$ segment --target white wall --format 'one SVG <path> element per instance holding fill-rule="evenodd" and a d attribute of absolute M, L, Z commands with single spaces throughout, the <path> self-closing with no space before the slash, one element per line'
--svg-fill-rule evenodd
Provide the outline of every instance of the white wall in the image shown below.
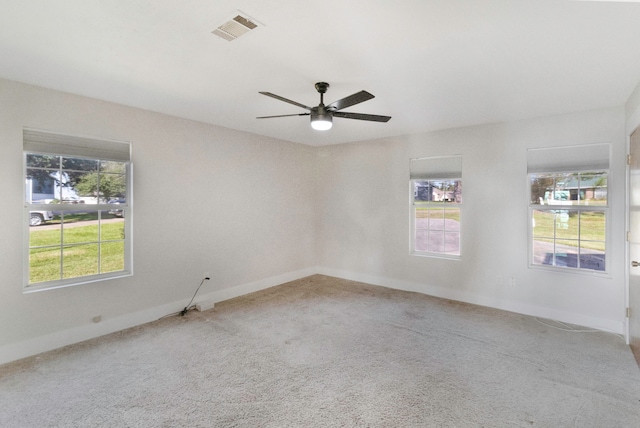
<path fill-rule="evenodd" d="M 261 288 L 313 273 L 315 258 L 314 175 L 310 165 L 314 160 L 312 148 L 168 116 L 7 81 L 0 80 L 0 181 L 4 209 L 0 211 L 2 234 L 0 241 L 0 363 L 155 319 L 164 314 L 180 310 L 189 300 L 206 271 L 212 278 L 199 292 L 204 296 L 222 298 Z M 23 199 L 22 142 L 23 126 L 71 134 L 132 142 L 134 173 L 134 277 L 28 294 L 22 294 Z M 104 320 L 95 325 L 91 319 L 99 314 Z"/>
<path fill-rule="evenodd" d="M 627 135 L 631 135 L 636 128 L 640 125 L 640 81 L 630 96 L 625 105 L 626 117 L 626 131 Z"/>
<path fill-rule="evenodd" d="M 624 285 L 625 135 L 625 116 L 624 107 L 499 124 L 470 127 L 355 144 L 328 147 L 318 150 L 321 208 L 319 223 L 318 264 L 325 273 L 378 284 L 600 328 L 623 333 L 625 289 Z M 610 197 L 611 244 L 609 248 L 610 277 L 544 271 L 528 267 L 526 152 L 528 148 L 611 142 Z M 409 158 L 461 154 L 463 158 L 463 177 L 462 260 L 450 260 L 409 255 L 410 208 L 409 203 Z M 508 277 L 515 278 L 515 287 L 508 286 Z"/>
<path fill-rule="evenodd" d="M 624 324 L 624 267 L 625 111 L 624 107 L 506 123 L 479 126 L 351 144 L 314 148 L 7 81 L 0 80 L 0 179 L 5 210 L 0 211 L 3 232 L 0 241 L 0 363 L 157 319 L 186 305 L 206 270 L 213 279 L 202 288 L 202 299 L 221 300 L 318 272 L 621 332 Z M 29 294 L 22 294 L 22 127 L 29 127 L 92 137 L 129 141 L 133 144 L 134 180 L 134 277 Z M 593 143 L 612 143 L 610 187 L 611 219 L 610 277 L 549 272 L 528 268 L 527 254 L 526 148 Z M 463 154 L 464 205 L 461 261 L 409 256 L 409 158 Z M 97 325 L 91 320 L 99 314 L 104 320 Z M 507 277 L 515 278 L 515 287 L 508 286 Z"/>

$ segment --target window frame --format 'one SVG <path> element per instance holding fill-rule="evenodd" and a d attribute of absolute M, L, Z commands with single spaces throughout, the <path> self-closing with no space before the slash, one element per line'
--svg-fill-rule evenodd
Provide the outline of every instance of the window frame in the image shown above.
<path fill-rule="evenodd" d="M 611 171 L 607 168 L 585 168 L 549 172 L 527 172 L 528 229 L 528 268 L 548 271 L 606 277 L 610 277 L 610 261 L 611 235 L 610 230 L 611 204 L 610 200 L 611 178 Z M 604 214 L 605 220 L 605 235 L 604 244 L 604 270 L 600 270 L 578 267 L 580 263 L 580 252 L 582 248 L 579 228 L 578 230 L 577 267 L 552 265 L 534 263 L 534 215 L 536 211 L 548 212 L 559 211 L 578 211 L 581 216 L 583 212 L 600 212 Z M 533 203 L 532 199 L 531 184 L 532 176 L 543 175 L 582 174 L 593 174 L 596 173 L 604 173 L 607 181 L 607 205 L 571 204 Z M 557 240 L 562 241 L 563 237 L 557 237 L 556 228 L 557 223 L 554 219 L 554 261 L 556 256 L 555 246 Z M 580 228 L 580 222 L 577 227 Z"/>
<path fill-rule="evenodd" d="M 133 263 L 132 240 L 133 216 L 132 204 L 133 200 L 132 186 L 133 166 L 131 160 L 131 144 L 126 142 L 78 137 L 24 128 L 24 143 L 22 155 L 23 197 L 23 292 L 28 293 L 103 281 L 133 275 Z M 31 232 L 33 228 L 30 224 L 30 212 L 35 211 L 53 211 L 63 213 L 78 210 L 78 204 L 50 203 L 29 203 L 27 196 L 28 192 L 28 172 L 29 168 L 27 160 L 29 154 L 52 156 L 88 160 L 102 161 L 123 163 L 125 167 L 125 191 L 126 197 L 124 203 L 104 203 L 99 200 L 94 203 L 82 203 L 82 211 L 95 212 L 101 221 L 102 215 L 110 210 L 118 210 L 122 212 L 124 232 L 123 240 L 112 241 L 108 239 L 102 239 L 101 227 L 98 227 L 97 240 L 88 242 L 82 245 L 99 244 L 111 242 L 122 242 L 124 246 L 124 266 L 122 270 L 39 282 L 29 283 L 30 277 L 30 268 Z M 102 156 L 91 155 L 91 149 L 83 148 L 79 149 L 80 155 L 73 154 L 73 149 L 68 149 L 75 142 L 80 145 L 95 146 L 94 153 L 100 153 L 100 147 L 121 147 L 121 152 L 128 151 L 128 160 L 110 159 L 106 153 Z M 59 244 L 61 249 L 70 245 L 61 239 Z M 29 138 L 34 138 L 35 144 L 30 144 Z M 58 145 L 63 150 L 55 150 Z M 31 149 L 34 145 L 38 150 Z M 100 256 L 98 252 L 98 261 Z"/>
<path fill-rule="evenodd" d="M 433 181 L 437 182 L 450 181 L 459 181 L 462 186 L 463 179 L 462 154 L 448 154 L 415 158 L 409 158 L 409 214 L 410 218 L 409 237 L 409 254 L 424 257 L 460 260 L 462 255 L 462 234 L 463 202 L 461 189 L 459 202 L 429 201 L 419 202 L 420 206 L 428 207 L 432 206 L 446 210 L 447 206 L 458 208 L 460 227 L 458 233 L 458 254 L 454 254 L 443 252 L 424 251 L 416 250 L 416 202 L 415 185 L 416 181 Z M 443 229 L 443 236 L 446 231 Z"/>
<path fill-rule="evenodd" d="M 462 224 L 463 212 L 463 202 L 447 201 L 433 201 L 415 202 L 415 183 L 418 181 L 458 181 L 462 184 L 462 178 L 460 173 L 460 177 L 450 178 L 436 178 L 432 179 L 424 178 L 416 178 L 410 179 L 410 216 L 411 220 L 410 247 L 410 254 L 418 256 L 449 259 L 454 260 L 460 260 L 462 255 L 462 235 L 461 228 L 458 232 L 458 244 L 459 254 L 454 254 L 445 252 L 425 251 L 416 250 L 416 208 L 421 207 L 429 209 L 436 208 L 444 211 L 448 208 L 454 208 L 458 210 L 459 216 L 459 223 Z M 446 229 L 443 229 L 441 233 L 446 234 Z"/>

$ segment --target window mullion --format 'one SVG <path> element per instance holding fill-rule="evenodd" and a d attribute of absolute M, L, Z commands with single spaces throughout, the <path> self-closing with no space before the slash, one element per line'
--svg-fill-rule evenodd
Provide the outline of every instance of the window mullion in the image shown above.
<path fill-rule="evenodd" d="M 581 269 L 581 257 L 582 247 L 581 232 L 582 220 L 581 218 L 582 214 L 582 210 L 578 210 L 577 212 L 578 216 L 577 241 L 578 245 L 577 254 L 577 259 L 576 263 L 578 269 Z"/>
<path fill-rule="evenodd" d="M 557 266 L 557 213 L 553 211 L 553 253 L 552 260 L 553 266 Z"/>
<path fill-rule="evenodd" d="M 63 224 L 64 216 L 63 218 L 64 212 L 62 215 L 61 213 L 60 234 L 60 245 L 59 249 L 60 253 L 60 279 L 62 280 L 64 277 L 64 222 Z"/>

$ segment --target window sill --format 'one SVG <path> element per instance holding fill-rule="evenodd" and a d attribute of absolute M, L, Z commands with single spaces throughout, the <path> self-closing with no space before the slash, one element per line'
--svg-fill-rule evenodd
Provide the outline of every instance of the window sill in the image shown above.
<path fill-rule="evenodd" d="M 27 294 L 37 292 L 56 289 L 76 286 L 91 283 L 99 282 L 133 276 L 133 273 L 128 271 L 121 271 L 111 274 L 104 274 L 73 278 L 66 280 L 52 281 L 27 285 L 24 286 L 23 290 L 23 294 Z"/>
<path fill-rule="evenodd" d="M 443 259 L 448 260 L 459 261 L 461 260 L 461 256 L 457 255 L 443 254 L 439 253 L 435 253 L 417 252 L 414 251 L 409 253 L 410 256 L 414 256 L 426 258 Z"/>
<path fill-rule="evenodd" d="M 612 278 L 612 276 L 609 272 L 605 271 L 599 271 L 566 267 L 550 266 L 545 265 L 529 264 L 528 268 L 535 270 L 542 271 L 559 273 L 564 274 L 570 274 L 587 276 L 608 279 Z"/>

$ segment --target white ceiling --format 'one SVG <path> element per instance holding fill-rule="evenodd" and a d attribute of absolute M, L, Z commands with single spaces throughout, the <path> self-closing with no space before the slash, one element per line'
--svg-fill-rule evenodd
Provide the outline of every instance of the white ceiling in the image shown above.
<path fill-rule="evenodd" d="M 319 146 L 441 129 L 623 105 L 640 79 L 640 3 L 555 0 L 328 0 L 314 2 L 295 0 L 0 0 L 0 77 L 305 144 Z M 330 82 L 325 104 L 364 89 L 377 98 L 343 110 L 392 116 L 388 124 L 336 118 L 332 130 L 323 132 L 311 130 L 308 116 L 257 120 L 255 116 L 303 113 L 301 108 L 258 94 L 264 90 L 315 107 L 320 99 L 313 85 L 318 81 Z M 210 32 L 235 15 L 238 9 L 264 25 L 229 43 Z"/>

